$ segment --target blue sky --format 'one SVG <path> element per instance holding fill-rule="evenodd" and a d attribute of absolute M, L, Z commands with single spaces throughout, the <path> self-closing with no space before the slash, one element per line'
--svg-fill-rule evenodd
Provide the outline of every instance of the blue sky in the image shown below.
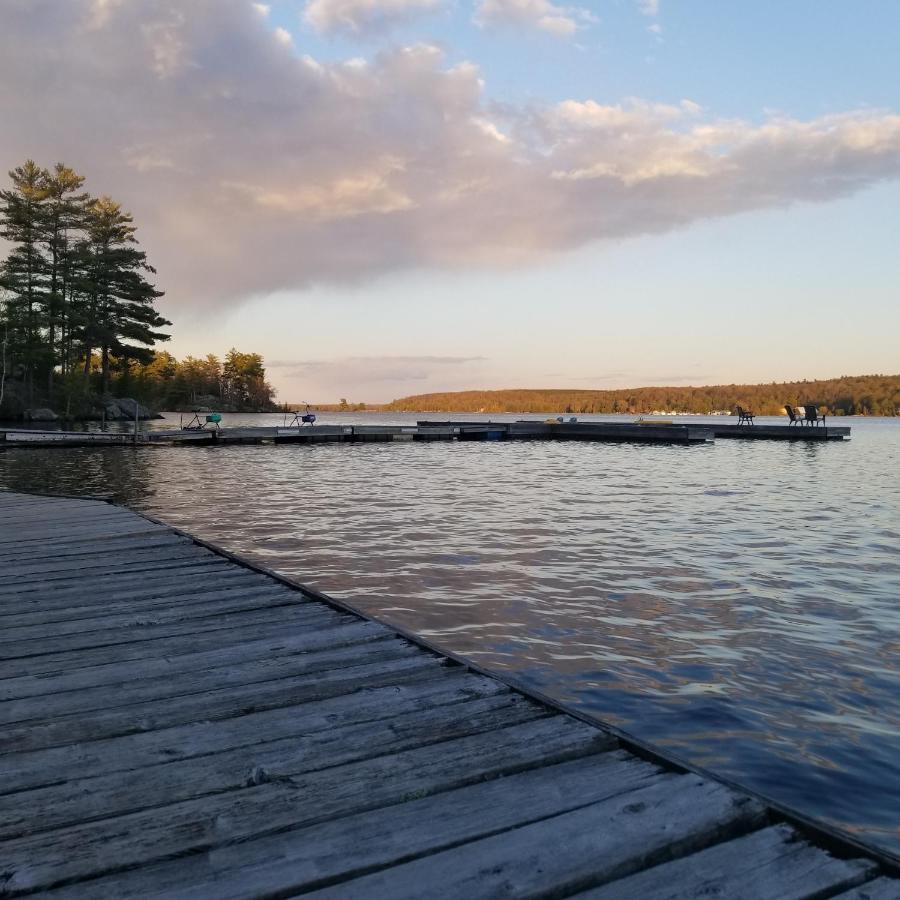
<path fill-rule="evenodd" d="M 754 0 L 748 3 L 711 0 L 663 0 L 657 16 L 642 15 L 636 0 L 582 3 L 599 21 L 576 34 L 572 40 L 560 40 L 538 30 L 477 28 L 472 25 L 472 4 L 458 1 L 448 11 L 361 41 L 337 36 L 322 36 L 302 20 L 302 8 L 293 3 L 272 3 L 270 22 L 291 32 L 301 50 L 323 59 L 339 59 L 368 54 L 393 43 L 430 39 L 447 47 L 452 60 L 475 60 L 483 71 L 488 94 L 500 101 L 552 101 L 574 98 L 613 103 L 632 95 L 663 102 L 677 102 L 686 96 L 724 116 L 760 117 L 768 107 L 802 117 L 866 106 L 897 108 L 900 103 L 900 64 L 896 55 L 900 33 L 900 8 L 890 0 L 861 0 L 853 3 L 834 0 Z M 660 34 L 647 30 L 658 24 Z"/>
<path fill-rule="evenodd" d="M 626 0 L 573 4 L 534 0 L 272 0 L 266 10 L 245 0 L 76 1 L 63 5 L 46 1 L 0 10 L 0 81 L 16 88 L 0 95 L 2 162 L 9 168 L 26 156 L 76 164 L 95 191 L 107 190 L 134 212 L 175 326 L 171 349 L 176 355 L 220 353 L 231 346 L 263 352 L 282 401 L 384 400 L 422 391 L 510 387 L 589 387 L 758 381 L 900 371 L 900 211 L 900 6 L 892 2 L 706 2 Z M 46 58 L 38 76 L 30 65 L 38 41 Z"/>

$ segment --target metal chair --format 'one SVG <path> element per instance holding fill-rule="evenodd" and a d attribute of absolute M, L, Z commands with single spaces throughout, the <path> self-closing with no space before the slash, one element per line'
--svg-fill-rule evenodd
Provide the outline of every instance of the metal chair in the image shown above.
<path fill-rule="evenodd" d="M 752 426 L 753 424 L 754 414 L 750 411 L 745 409 L 740 406 L 736 406 L 736 409 L 739 419 L 738 425 L 747 424 Z"/>
<path fill-rule="evenodd" d="M 826 421 L 826 417 L 823 415 L 819 415 L 817 406 L 811 405 L 805 406 L 804 420 L 807 424 L 816 426 L 821 424 L 825 427 Z"/>
<path fill-rule="evenodd" d="M 786 404 L 785 409 L 789 418 L 789 425 L 802 424 L 804 417 L 804 407 L 796 407 Z"/>

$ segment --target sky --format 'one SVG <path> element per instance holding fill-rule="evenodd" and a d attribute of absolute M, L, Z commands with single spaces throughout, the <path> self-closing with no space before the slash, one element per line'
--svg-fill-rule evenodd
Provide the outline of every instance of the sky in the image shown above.
<path fill-rule="evenodd" d="M 377 402 L 430 391 L 523 387 L 590 388 L 774 381 L 900 371 L 900 5 L 893 0 L 752 0 L 597 0 L 570 5 L 546 0 L 270 0 L 0 0 L 0 166 L 63 161 L 87 176 L 87 189 L 112 196 L 131 212 L 164 296 L 159 308 L 174 324 L 168 349 L 179 357 L 238 349 L 262 353 L 281 402 Z"/>

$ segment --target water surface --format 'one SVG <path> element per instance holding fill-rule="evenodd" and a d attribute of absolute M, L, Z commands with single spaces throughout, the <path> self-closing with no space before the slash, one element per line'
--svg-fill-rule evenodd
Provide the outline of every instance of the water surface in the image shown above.
<path fill-rule="evenodd" d="M 900 420 L 852 419 L 853 440 L 840 443 L 718 441 L 713 447 L 534 442 L 50 449 L 10 449 L 0 453 L 0 487 L 115 497 L 409 629 L 718 773 L 900 853 L 900 473 Z M 323 415 L 319 421 L 411 422 L 415 416 Z M 226 424 L 281 423 L 281 417 L 226 417 Z"/>

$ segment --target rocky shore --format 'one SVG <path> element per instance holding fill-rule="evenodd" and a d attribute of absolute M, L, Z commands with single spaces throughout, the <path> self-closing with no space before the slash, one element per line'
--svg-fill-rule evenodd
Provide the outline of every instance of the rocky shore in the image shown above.
<path fill-rule="evenodd" d="M 133 421 L 137 415 L 138 420 L 154 419 L 163 417 L 132 398 L 98 398 L 97 402 L 88 411 L 80 412 L 76 415 L 65 416 L 60 414 L 48 407 L 35 407 L 25 409 L 20 416 L 23 421 L 30 422 L 56 422 L 71 419 L 81 421 Z"/>

